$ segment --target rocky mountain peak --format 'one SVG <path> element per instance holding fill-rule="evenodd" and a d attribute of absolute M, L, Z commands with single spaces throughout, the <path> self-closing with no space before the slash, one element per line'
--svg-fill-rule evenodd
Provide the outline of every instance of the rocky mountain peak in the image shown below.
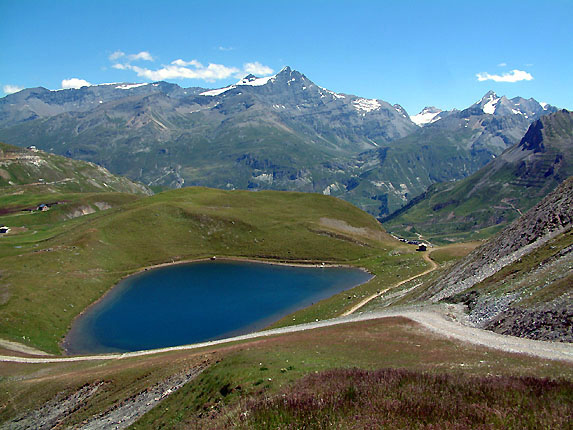
<path fill-rule="evenodd" d="M 519 147 L 523 150 L 527 150 L 532 151 L 535 153 L 540 152 L 544 152 L 545 148 L 543 142 L 543 135 L 542 131 L 544 127 L 543 123 L 540 119 L 533 122 L 519 144 Z"/>
<path fill-rule="evenodd" d="M 291 83 L 297 81 L 308 81 L 308 79 L 301 73 L 296 70 L 291 69 L 288 65 L 280 71 L 275 76 L 275 81 L 280 83 L 281 82 Z"/>
<path fill-rule="evenodd" d="M 480 100 L 478 103 L 485 102 L 487 103 L 489 100 L 493 99 L 498 98 L 497 94 L 492 90 L 489 90 Z"/>

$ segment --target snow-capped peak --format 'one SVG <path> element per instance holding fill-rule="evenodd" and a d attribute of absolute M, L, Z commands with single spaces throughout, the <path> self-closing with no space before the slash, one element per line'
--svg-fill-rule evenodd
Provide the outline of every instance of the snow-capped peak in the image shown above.
<path fill-rule="evenodd" d="M 437 116 L 443 111 L 432 106 L 433 107 L 425 107 L 421 112 L 416 115 L 409 117 L 417 126 L 422 126 L 426 124 L 432 123 L 438 120 Z"/>
<path fill-rule="evenodd" d="M 479 104 L 485 101 L 486 102 L 492 98 L 498 98 L 497 94 L 492 90 L 490 90 L 476 103 Z"/>
<path fill-rule="evenodd" d="M 547 108 L 549 104 L 545 102 L 539 102 L 539 103 L 544 110 L 547 110 Z"/>
<path fill-rule="evenodd" d="M 276 75 L 266 77 L 258 78 L 251 74 L 242 79 L 234 85 L 241 86 L 239 85 L 257 86 L 261 86 L 267 84 L 270 80 L 275 79 Z"/>

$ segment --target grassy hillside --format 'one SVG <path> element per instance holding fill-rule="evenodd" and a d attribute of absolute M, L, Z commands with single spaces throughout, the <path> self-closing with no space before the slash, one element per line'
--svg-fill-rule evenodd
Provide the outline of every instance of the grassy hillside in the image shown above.
<path fill-rule="evenodd" d="M 331 197 L 305 193 L 227 191 L 199 188 L 184 188 L 125 203 L 120 207 L 69 220 L 45 219 L 57 212 L 36 212 L 21 216 L 9 215 L 0 219 L 0 224 L 9 219 L 14 231 L 0 239 L 0 263 L 2 280 L 0 337 L 25 342 L 53 352 L 58 352 L 58 344 L 76 314 L 102 295 L 121 278 L 143 267 L 161 263 L 209 257 L 214 255 L 290 261 L 321 261 L 359 264 L 381 275 L 374 281 L 360 287 L 362 296 L 380 287 L 379 282 L 392 282 L 423 270 L 425 265 L 415 253 L 405 249 L 392 251 L 397 245 L 372 217 L 347 203 Z M 361 299 L 359 294 L 351 299 L 325 308 L 321 312 L 330 315 Z M 82 195 L 82 199 L 94 198 Z"/>
<path fill-rule="evenodd" d="M 0 188 L 6 188 L 19 191 L 23 185 L 27 191 L 34 190 L 41 193 L 60 192 L 119 192 L 148 195 L 152 194 L 148 188 L 123 177 L 114 175 L 102 167 L 92 163 L 71 159 L 35 149 L 25 149 L 10 145 L 0 143 Z"/>

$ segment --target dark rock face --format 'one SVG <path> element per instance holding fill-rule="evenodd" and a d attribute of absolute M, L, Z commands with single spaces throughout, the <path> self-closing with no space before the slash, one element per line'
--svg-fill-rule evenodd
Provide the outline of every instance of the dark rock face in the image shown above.
<path fill-rule="evenodd" d="M 545 149 L 543 145 L 543 123 L 541 120 L 537 120 L 530 126 L 527 132 L 521 141 L 520 140 L 519 146 L 522 150 L 526 150 L 533 151 L 533 153 L 544 152 Z"/>
<path fill-rule="evenodd" d="M 484 328 L 495 332 L 501 334 L 540 340 L 563 342 L 573 342 L 573 310 L 569 307 L 563 307 L 555 309 L 550 308 L 539 310 L 532 310 L 512 307 L 486 324 Z"/>

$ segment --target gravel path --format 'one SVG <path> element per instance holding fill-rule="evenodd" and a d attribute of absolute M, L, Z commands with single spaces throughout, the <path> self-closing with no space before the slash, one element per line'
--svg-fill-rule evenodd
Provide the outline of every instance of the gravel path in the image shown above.
<path fill-rule="evenodd" d="M 430 263 L 431 267 L 425 271 L 419 274 L 403 280 L 392 286 L 382 290 L 364 299 L 347 311 L 342 314 L 342 316 L 346 316 L 350 315 L 354 313 L 358 310 L 362 308 L 368 303 L 373 300 L 381 296 L 391 289 L 393 289 L 411 281 L 419 277 L 421 277 L 433 271 L 439 267 L 437 263 L 432 260 L 429 255 L 429 252 L 424 252 L 423 256 L 424 260 Z M 440 248 L 434 248 L 432 251 L 439 249 Z"/>
<path fill-rule="evenodd" d="M 90 356 L 60 357 L 30 357 L 0 356 L 0 362 L 39 363 L 47 363 L 104 360 L 118 359 L 143 356 L 172 351 L 185 350 L 190 350 L 224 344 L 232 342 L 303 331 L 342 324 L 388 317 L 404 317 L 410 319 L 437 334 L 461 341 L 509 352 L 520 353 L 553 360 L 562 360 L 573 363 L 573 344 L 539 341 L 502 335 L 488 331 L 463 325 L 457 321 L 453 321 L 441 307 L 435 306 L 426 308 L 406 308 L 397 310 L 381 311 L 355 314 L 322 321 L 262 331 L 230 338 L 187 345 L 117 354 L 105 354 Z"/>

